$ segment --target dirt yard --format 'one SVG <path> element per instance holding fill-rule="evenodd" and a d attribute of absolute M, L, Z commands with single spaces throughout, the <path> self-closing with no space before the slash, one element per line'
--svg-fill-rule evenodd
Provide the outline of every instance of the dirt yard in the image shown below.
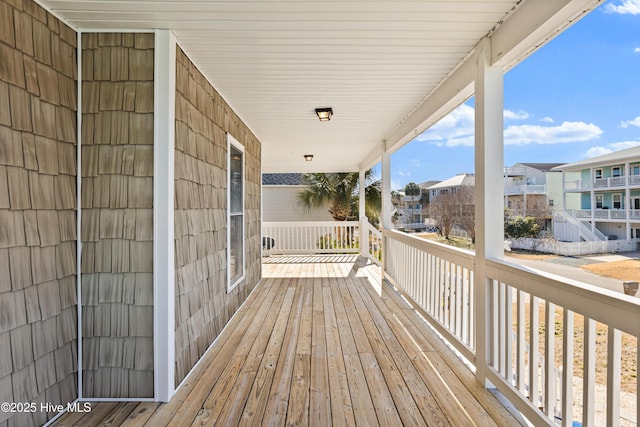
<path fill-rule="evenodd" d="M 627 260 L 595 263 L 580 267 L 593 273 L 604 277 L 608 277 L 618 279 L 625 281 L 640 281 L 640 260 L 634 259 L 629 259 Z"/>

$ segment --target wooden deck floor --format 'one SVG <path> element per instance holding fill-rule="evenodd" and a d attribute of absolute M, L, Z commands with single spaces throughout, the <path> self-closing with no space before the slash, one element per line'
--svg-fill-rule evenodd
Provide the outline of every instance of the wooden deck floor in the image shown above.
<path fill-rule="evenodd" d="M 57 426 L 78 425 L 85 427 L 100 425 L 154 426 L 173 425 L 244 425 L 391 426 L 402 425 L 485 426 L 498 425 L 511 426 L 521 424 L 499 402 L 494 395 L 480 386 L 471 373 L 388 286 L 380 286 L 378 267 L 357 262 L 355 256 L 335 258 L 272 257 L 265 262 L 262 282 L 232 320 L 170 403 L 98 403 L 89 414 L 67 414 L 58 421 Z"/>

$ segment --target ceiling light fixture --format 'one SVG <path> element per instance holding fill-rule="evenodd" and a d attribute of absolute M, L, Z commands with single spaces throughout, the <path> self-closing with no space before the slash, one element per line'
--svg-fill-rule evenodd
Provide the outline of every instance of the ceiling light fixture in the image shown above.
<path fill-rule="evenodd" d="M 308 154 L 304 155 L 304 157 L 305 161 L 309 162 L 312 161 L 314 156 L 311 154 Z"/>
<path fill-rule="evenodd" d="M 333 111 L 331 107 L 326 107 L 328 108 L 316 108 L 315 110 L 316 114 L 321 122 L 328 121 L 330 120 L 333 114 Z"/>

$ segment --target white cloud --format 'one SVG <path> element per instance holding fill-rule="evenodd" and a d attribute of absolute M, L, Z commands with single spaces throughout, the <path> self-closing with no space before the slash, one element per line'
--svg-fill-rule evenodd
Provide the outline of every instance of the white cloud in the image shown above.
<path fill-rule="evenodd" d="M 602 130 L 596 125 L 582 122 L 564 122 L 555 126 L 533 125 L 526 124 L 520 125 L 511 125 L 506 128 L 504 134 L 505 144 L 515 145 L 534 144 L 554 144 L 590 141 L 597 138 L 602 134 Z M 470 147 L 474 146 L 474 109 L 468 105 L 463 104 L 419 136 L 415 140 L 443 147 L 456 147 L 463 146 Z M 520 111 L 516 114 L 505 109 L 505 117 L 512 114 L 516 117 L 524 118 L 529 117 L 528 113 Z M 553 119 L 546 117 L 541 121 L 553 124 Z"/>
<path fill-rule="evenodd" d="M 425 142 L 439 146 L 445 146 L 449 147 L 458 146 L 474 146 L 474 108 L 464 104 L 462 104 L 430 128 L 415 139 L 418 141 Z"/>
<path fill-rule="evenodd" d="M 635 53 L 640 53 L 640 47 L 636 47 L 634 50 Z"/>
<path fill-rule="evenodd" d="M 579 142 L 587 141 L 598 138 L 602 134 L 602 130 L 598 126 L 581 122 L 565 122 L 559 125 L 553 126 L 527 125 L 513 126 L 507 127 L 504 133 L 505 144 L 513 145 L 536 144 L 553 144 Z"/>
<path fill-rule="evenodd" d="M 504 110 L 504 119 L 509 120 L 523 120 L 529 118 L 529 113 L 526 112 L 521 110 L 516 112 L 509 110 Z"/>
<path fill-rule="evenodd" d="M 625 141 L 613 143 L 603 146 L 593 147 L 586 151 L 585 157 L 588 158 L 594 157 L 629 148 L 640 146 L 640 140 L 638 141 Z"/>
<path fill-rule="evenodd" d="M 620 5 L 608 4 L 605 7 L 604 11 L 607 12 L 621 14 L 625 14 L 640 15 L 640 0 L 623 0 Z"/>
<path fill-rule="evenodd" d="M 623 128 L 628 128 L 629 126 L 633 126 L 640 127 L 640 116 L 638 116 L 634 119 L 630 120 L 621 122 L 620 125 Z"/>
<path fill-rule="evenodd" d="M 410 172 L 406 172 L 402 170 L 398 170 L 397 172 L 396 170 L 397 175 L 401 176 L 402 177 L 407 177 L 411 175 L 411 173 Z"/>
<path fill-rule="evenodd" d="M 553 123 L 555 122 L 553 118 L 547 116 L 539 120 L 542 122 L 549 123 Z"/>

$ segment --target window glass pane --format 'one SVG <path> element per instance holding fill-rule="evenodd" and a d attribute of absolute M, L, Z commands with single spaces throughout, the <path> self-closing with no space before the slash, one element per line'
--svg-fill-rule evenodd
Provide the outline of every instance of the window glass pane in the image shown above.
<path fill-rule="evenodd" d="M 230 150 L 230 189 L 229 187 L 230 195 L 230 214 L 242 213 L 243 205 L 242 207 L 243 189 L 243 169 L 242 153 L 231 145 Z"/>
<path fill-rule="evenodd" d="M 234 283 L 243 276 L 243 215 L 232 215 L 230 218 L 230 256 L 229 260 L 230 278 L 230 283 Z"/>

